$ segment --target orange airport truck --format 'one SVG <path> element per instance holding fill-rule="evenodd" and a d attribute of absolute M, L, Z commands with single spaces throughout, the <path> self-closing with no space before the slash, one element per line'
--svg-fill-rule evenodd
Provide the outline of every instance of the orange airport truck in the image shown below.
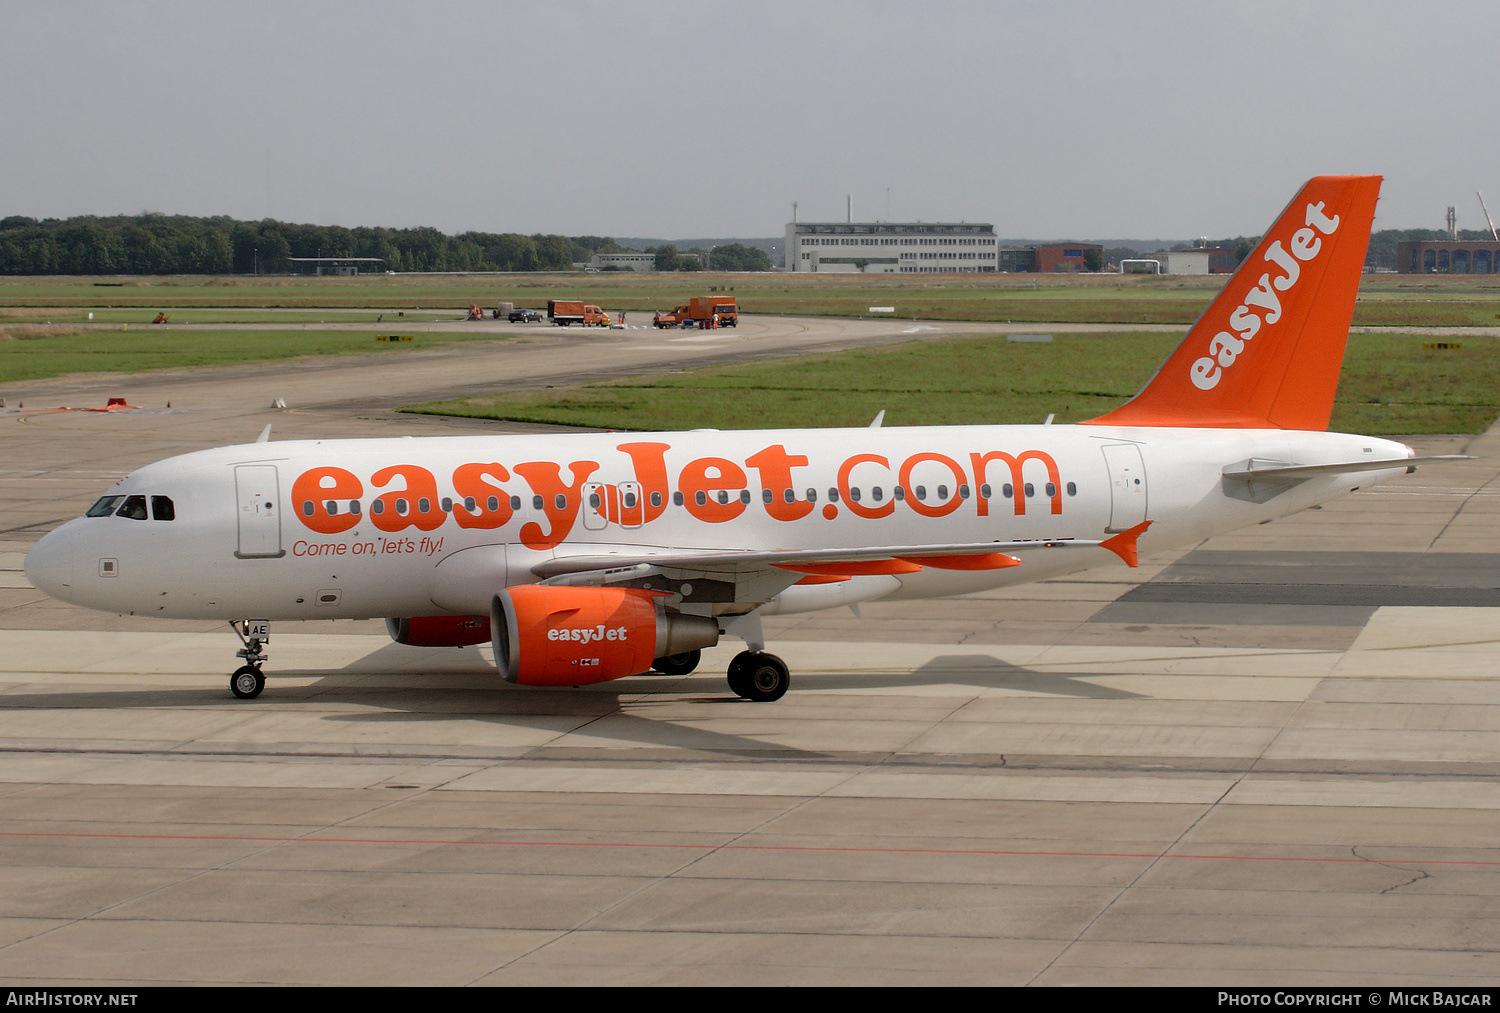
<path fill-rule="evenodd" d="M 586 326 L 596 326 L 609 327 L 612 323 L 611 317 L 597 306 L 585 304 L 581 301 L 557 300 L 549 300 L 547 307 L 548 321 L 557 326 L 569 326 L 576 323 Z"/>
<path fill-rule="evenodd" d="M 656 313 L 652 323 L 658 328 L 697 326 L 703 328 L 727 326 L 736 327 L 738 314 L 735 298 L 730 296 L 704 296 L 692 298 L 688 303 L 679 305 L 669 313 Z"/>

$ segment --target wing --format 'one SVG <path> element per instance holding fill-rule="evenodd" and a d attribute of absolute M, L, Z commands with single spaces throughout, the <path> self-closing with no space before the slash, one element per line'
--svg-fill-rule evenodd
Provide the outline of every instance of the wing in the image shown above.
<path fill-rule="evenodd" d="M 926 568 L 953 570 L 1001 569 L 1025 565 L 1026 559 L 1035 553 L 1106 548 L 1133 567 L 1137 562 L 1136 539 L 1151 525 L 1150 520 L 1105 540 L 1030 540 L 765 550 L 625 550 L 618 553 L 558 557 L 536 564 L 531 571 L 546 584 L 635 586 L 670 594 L 676 599 L 671 604 L 713 605 L 715 614 L 733 614 L 752 610 L 793 584 L 823 582 L 865 575 L 914 573 Z"/>

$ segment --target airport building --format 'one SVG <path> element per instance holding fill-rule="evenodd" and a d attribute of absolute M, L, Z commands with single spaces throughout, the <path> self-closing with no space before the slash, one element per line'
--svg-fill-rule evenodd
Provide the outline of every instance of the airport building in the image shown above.
<path fill-rule="evenodd" d="M 786 269 L 795 272 L 826 273 L 906 273 L 993 272 L 998 268 L 998 243 L 992 223 L 793 222 L 786 225 Z"/>
<path fill-rule="evenodd" d="M 599 271 L 611 266 L 619 270 L 625 270 L 641 272 L 656 271 L 655 254 L 649 253 L 631 252 L 627 253 L 594 253 L 586 266 L 586 270 Z"/>
<path fill-rule="evenodd" d="M 1237 266 L 1234 249 L 1197 247 L 1188 250 L 1162 251 L 1143 255 L 1143 259 L 1156 260 L 1160 265 L 1160 273 L 1180 275 L 1232 274 Z"/>
<path fill-rule="evenodd" d="M 1500 242 L 1471 240 L 1430 240 L 1397 242 L 1397 272 L 1407 274 L 1485 274 L 1500 273 Z"/>

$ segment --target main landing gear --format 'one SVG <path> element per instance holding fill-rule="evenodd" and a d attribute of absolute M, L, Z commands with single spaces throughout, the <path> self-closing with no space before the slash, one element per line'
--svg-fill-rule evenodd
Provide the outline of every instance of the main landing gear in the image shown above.
<path fill-rule="evenodd" d="M 776 655 L 760 651 L 743 651 L 732 660 L 728 669 L 728 682 L 730 689 L 740 697 L 757 702 L 770 702 L 780 699 L 788 690 L 790 679 L 787 665 Z"/>
<path fill-rule="evenodd" d="M 246 664 L 235 671 L 230 678 L 230 689 L 234 696 L 240 699 L 252 699 L 259 696 L 265 686 L 265 678 L 260 668 L 268 659 L 268 655 L 262 648 L 269 639 L 268 622 L 264 620 L 245 620 L 241 622 L 230 621 L 230 625 L 243 644 L 243 648 L 236 652 L 236 656 L 245 660 Z"/>
<path fill-rule="evenodd" d="M 673 676 L 682 676 L 690 674 L 698 667 L 701 659 L 701 650 L 692 650 L 678 654 L 655 659 L 653 663 L 654 670 L 664 675 Z"/>

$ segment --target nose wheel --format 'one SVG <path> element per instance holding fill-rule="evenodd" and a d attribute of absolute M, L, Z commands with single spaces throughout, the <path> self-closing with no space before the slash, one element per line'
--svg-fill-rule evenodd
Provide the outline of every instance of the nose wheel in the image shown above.
<path fill-rule="evenodd" d="M 243 620 L 228 623 L 243 645 L 235 655 L 247 662 L 230 676 L 230 689 L 235 697 L 241 699 L 253 699 L 259 696 L 265 686 L 265 678 L 260 668 L 269 658 L 263 647 L 269 640 L 269 623 L 264 620 Z"/>
<path fill-rule="evenodd" d="M 260 669 L 254 666 L 246 665 L 237 670 L 230 678 L 230 687 L 234 696 L 240 699 L 252 699 L 260 695 L 265 685 L 265 678 Z"/>
<path fill-rule="evenodd" d="M 746 651 L 736 656 L 731 662 L 728 669 L 728 681 L 730 689 L 740 697 L 757 702 L 770 702 L 780 699 L 787 691 L 790 680 L 788 667 L 778 656 L 764 652 Z"/>

